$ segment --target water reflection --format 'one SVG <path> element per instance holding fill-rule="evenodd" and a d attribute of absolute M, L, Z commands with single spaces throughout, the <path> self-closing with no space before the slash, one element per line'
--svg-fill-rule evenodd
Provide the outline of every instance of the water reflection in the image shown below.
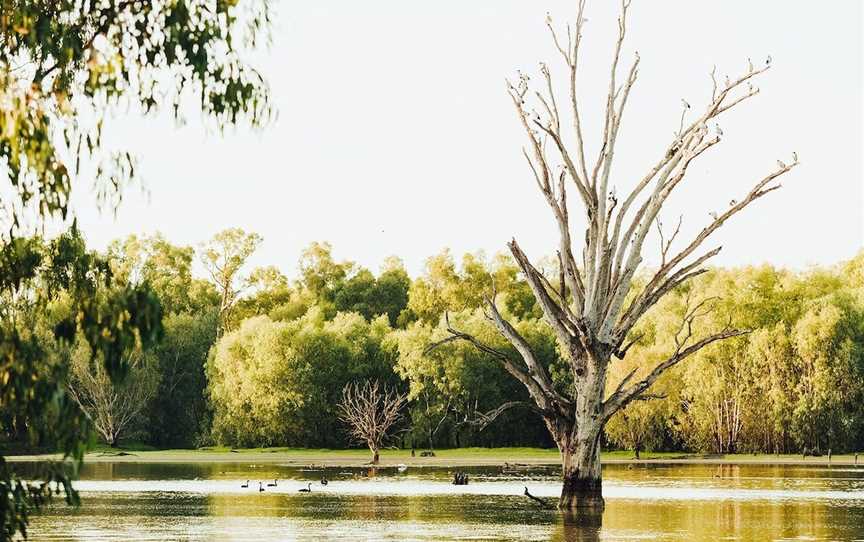
<path fill-rule="evenodd" d="M 554 469 L 537 469 L 515 474 L 502 474 L 498 468 L 459 468 L 471 474 L 469 486 L 452 486 L 452 469 L 436 468 L 410 469 L 402 474 L 394 468 L 383 468 L 374 473 L 351 469 L 242 464 L 151 464 L 123 462 L 86 465 L 79 484 L 85 503 L 79 510 L 57 505 L 34 521 L 30 534 L 37 540 L 423 540 L 531 540 L 582 541 L 650 539 L 667 540 L 755 540 L 770 539 L 851 540 L 864 538 L 864 469 L 767 466 L 641 465 L 635 468 L 615 464 L 604 468 L 607 505 L 603 515 L 564 514 L 541 508 L 520 494 L 527 484 L 533 494 L 554 497 L 559 490 Z M 279 479 L 278 487 L 259 493 L 257 481 Z M 311 481 L 312 493 L 297 492 Z M 253 480 L 248 490 L 239 487 L 246 479 Z M 331 481 L 326 487 L 319 483 L 322 475 Z"/>

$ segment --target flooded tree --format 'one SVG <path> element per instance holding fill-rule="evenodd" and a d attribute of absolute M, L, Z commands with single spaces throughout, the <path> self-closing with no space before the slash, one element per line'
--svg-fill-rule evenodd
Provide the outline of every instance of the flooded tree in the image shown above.
<path fill-rule="evenodd" d="M 684 311 L 669 356 L 652 367 L 634 367 L 606 394 L 608 369 L 613 357 L 623 358 L 639 336 L 631 331 L 644 314 L 668 293 L 706 271 L 705 264 L 720 252 L 720 246 L 702 250 L 702 246 L 726 221 L 758 199 L 780 187 L 776 180 L 799 164 L 794 154 L 788 164 L 778 160 L 776 169 L 755 182 L 751 190 L 723 206 L 692 240 L 672 250 L 681 228 L 664 232 L 658 216 L 673 191 L 684 183 L 689 167 L 723 140 L 721 128 L 709 129 L 721 116 L 759 93 L 752 82 L 771 67 L 770 58 L 755 65 L 751 61 L 742 75 L 718 81 L 713 72 L 710 98 L 700 114 L 684 100 L 678 130 L 643 177 L 635 179 L 629 192 L 616 192 L 610 181 L 619 132 L 630 92 L 637 80 L 639 63 L 638 53 L 621 79 L 619 74 L 630 0 L 623 1 L 609 78 L 599 155 L 592 161 L 585 151 L 580 101 L 577 91 L 585 1 L 578 4 L 576 24 L 562 35 L 547 17 L 547 24 L 568 75 L 569 96 L 556 98 L 551 69 L 541 63 L 542 88 L 532 91 L 527 75 L 508 85 L 508 91 L 529 143 L 523 151 L 535 181 L 557 224 L 559 276 L 551 279 L 533 264 L 514 238 L 508 245 L 568 363 L 572 386 L 557 386 L 531 345 L 497 309 L 494 288 L 485 303 L 486 316 L 519 354 L 514 356 L 448 324 L 448 341 L 465 340 L 498 359 L 507 372 L 523 384 L 561 452 L 563 480 L 559 509 L 603 509 L 600 457 L 600 440 L 604 425 L 614 413 L 635 400 L 649 397 L 644 393 L 666 371 L 709 344 L 747 332 L 728 325 L 702 336 L 694 331 L 694 322 L 712 309 L 710 300 L 696 300 Z M 656 225 L 660 233 L 660 264 L 642 280 L 634 281 L 643 261 L 646 238 Z M 573 192 L 585 218 L 584 242 L 577 246 L 572 237 L 570 206 Z"/>
<path fill-rule="evenodd" d="M 356 382 L 346 384 L 343 390 L 342 398 L 338 406 L 340 419 L 350 427 L 350 434 L 356 441 L 366 443 L 372 454 L 371 464 L 379 464 L 379 452 L 389 431 L 402 417 L 401 411 L 407 400 L 407 394 L 401 393 L 393 389 L 381 386 L 377 380 L 367 380 L 362 383 Z"/>

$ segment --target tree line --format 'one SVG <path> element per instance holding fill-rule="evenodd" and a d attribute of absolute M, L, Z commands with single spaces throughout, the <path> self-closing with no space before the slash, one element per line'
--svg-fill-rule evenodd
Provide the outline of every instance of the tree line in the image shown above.
<path fill-rule="evenodd" d="M 69 365 L 68 394 L 87 416 L 103 442 L 112 445 L 133 441 L 160 447 L 233 446 L 342 447 L 356 445 L 351 429 L 340 417 L 340 400 L 346 385 L 373 381 L 408 397 L 390 445 L 424 448 L 463 446 L 554 446 L 534 410 L 521 406 L 528 393 L 502 369 L 495 356 L 460 341 L 448 341 L 448 327 L 457 327 L 504 353 L 513 349 L 484 315 L 483 298 L 494 291 L 501 311 L 528 341 L 560 390 L 568 390 L 572 377 L 526 281 L 509 255 L 466 254 L 458 261 L 448 250 L 428 258 L 422 275 L 412 279 L 398 258 L 387 259 L 377 274 L 354 263 L 336 260 L 328 243 L 313 243 L 303 251 L 293 281 L 274 267 L 248 269 L 247 261 L 261 241 L 258 235 L 231 228 L 198 247 L 176 246 L 160 235 L 117 240 L 102 254 L 113 288 L 145 290 L 161 304 L 161 339 L 126 352 L 127 377 L 113 381 L 103 364 L 94 361 L 86 338 L 52 345 L 45 367 Z M 712 270 L 664 298 L 633 331 L 628 356 L 610 365 L 610 383 L 657 364 L 686 334 L 682 321 L 703 330 L 730 325 L 749 333 L 708 347 L 663 376 L 644 400 L 634 401 L 610 420 L 604 434 L 605 446 L 637 450 L 682 450 L 704 452 L 821 453 L 860 450 L 864 445 L 864 257 L 863 253 L 847 263 L 799 272 L 768 266 Z M 35 310 L 24 287 L 8 307 L 30 323 L 35 336 L 45 335 L 68 317 L 71 294 L 60 295 Z M 32 442 L 28 435 L 47 422 L 18 412 L 1 420 L 6 447 Z M 57 242 L 34 237 L 27 242 L 49 254 Z M 35 293 L 55 272 L 49 268 L 29 286 Z M 542 267 L 552 281 L 558 274 L 557 261 L 549 258 Z M 90 254 L 76 231 L 71 246 L 82 255 Z M 192 273 L 197 261 L 207 271 L 203 278 Z"/>

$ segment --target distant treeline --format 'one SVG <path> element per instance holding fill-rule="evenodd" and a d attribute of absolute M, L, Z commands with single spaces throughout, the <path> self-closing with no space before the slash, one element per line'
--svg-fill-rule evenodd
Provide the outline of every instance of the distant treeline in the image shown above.
<path fill-rule="evenodd" d="M 428 352 L 427 346 L 446 337 L 445 312 L 451 324 L 506 352 L 511 348 L 489 323 L 481 307 L 484 296 L 496 295 L 499 305 L 548 367 L 558 387 L 569 386 L 568 365 L 559 359 L 556 342 L 524 281 L 508 255 L 465 254 L 458 264 L 448 251 L 428 258 L 424 273 L 412 281 L 398 257 L 388 259 L 377 274 L 350 262 L 335 261 L 329 244 L 314 243 L 301 254 L 298 277 L 290 279 L 273 266 L 247 271 L 245 263 L 260 241 L 259 236 L 234 229 L 221 232 L 199 248 L 175 246 L 162 237 L 133 237 L 113 243 L 107 252 L 113 284 L 146 284 L 162 303 L 164 331 L 160 345 L 134 354 L 126 380 L 114 385 L 81 342 L 48 353 L 45 364 L 71 363 L 70 393 L 90 417 L 101 439 L 111 444 L 133 439 L 160 447 L 189 447 L 202 445 L 340 447 L 352 445 L 335 407 L 347 382 L 372 379 L 409 393 L 410 404 L 393 444 L 405 447 L 496 446 L 552 446 L 540 416 L 529 409 L 512 409 L 486 425 L 486 414 L 508 401 L 528 400 L 525 391 L 488 355 L 463 342 L 450 342 Z M 608 380 L 609 392 L 634 368 L 638 377 L 679 347 L 683 311 L 701 307 L 693 337 L 727 326 L 750 330 L 749 334 L 710 346 L 666 374 L 651 391 L 650 400 L 635 402 L 612 419 L 606 428 L 606 447 L 648 450 L 683 450 L 707 452 L 838 452 L 864 449 L 864 252 L 851 261 L 834 267 L 795 272 L 768 266 L 712 270 L 662 300 L 632 333 L 633 344 L 624 360 L 613 361 Z M 33 333 L 47 333 L 65 314 L 62 299 L 51 310 L 27 315 L 27 304 L 10 298 L 6 310 L 32 323 Z M 22 442 L 33 427 L 50 421 L 1 415 L 6 445 Z M 552 258 L 543 267 L 553 284 L 559 274 Z M 194 260 L 203 262 L 207 278 L 192 276 Z"/>

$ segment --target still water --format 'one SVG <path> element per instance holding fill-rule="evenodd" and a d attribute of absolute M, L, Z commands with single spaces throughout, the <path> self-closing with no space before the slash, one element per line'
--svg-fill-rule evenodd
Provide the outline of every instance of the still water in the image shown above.
<path fill-rule="evenodd" d="M 596 518 L 566 518 L 552 510 L 545 510 L 522 494 L 526 485 L 533 495 L 553 498 L 559 490 L 556 469 L 539 467 L 502 474 L 500 468 L 460 468 L 470 476 L 469 486 L 452 486 L 453 468 L 383 468 L 373 472 L 362 469 L 305 467 L 240 463 L 182 464 L 117 462 L 86 465 L 78 483 L 84 504 L 77 509 L 58 504 L 31 522 L 30 537 L 34 540 L 159 540 L 244 540 L 260 542 L 271 540 L 405 540 L 428 541 L 455 540 L 535 541 L 650 540 L 864 540 L 864 468 L 840 467 L 742 465 L 604 465 L 604 493 L 607 504 L 600 526 Z M 311 482 L 311 493 L 297 491 Z M 249 488 L 240 487 L 249 478 Z M 266 487 L 276 479 L 276 487 Z"/>

